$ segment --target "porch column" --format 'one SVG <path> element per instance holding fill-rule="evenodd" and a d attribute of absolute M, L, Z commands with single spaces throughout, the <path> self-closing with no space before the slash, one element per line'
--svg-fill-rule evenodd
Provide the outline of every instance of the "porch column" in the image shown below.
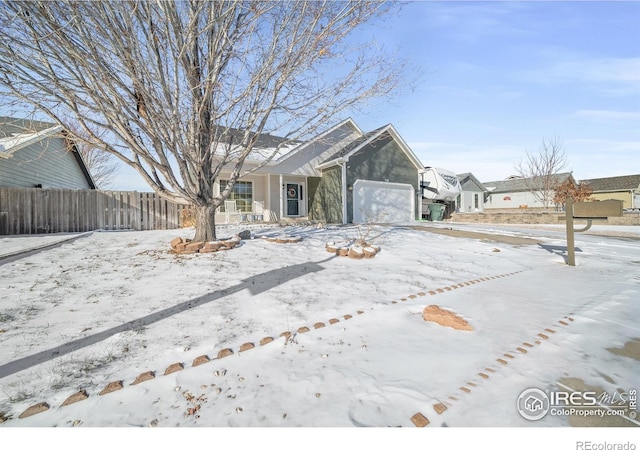
<path fill-rule="evenodd" d="M 279 220 L 282 220 L 284 216 L 284 207 L 283 186 L 283 176 L 281 173 L 279 176 L 279 205 L 280 211 Z"/>
<path fill-rule="evenodd" d="M 347 187 L 347 161 L 343 160 L 338 163 L 341 165 L 342 171 L 342 206 L 343 224 L 348 224 L 348 217 L 347 196 L 348 192 Z"/>
<path fill-rule="evenodd" d="M 270 185 L 271 174 L 267 174 L 266 180 L 267 178 L 267 180 L 265 204 L 264 212 L 268 211 L 269 213 L 269 223 L 271 220 L 271 215 L 272 211 L 271 202 L 271 183 Z"/>

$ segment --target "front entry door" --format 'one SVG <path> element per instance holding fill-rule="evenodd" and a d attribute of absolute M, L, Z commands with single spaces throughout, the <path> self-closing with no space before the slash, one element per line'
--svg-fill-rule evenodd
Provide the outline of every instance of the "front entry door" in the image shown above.
<path fill-rule="evenodd" d="M 286 183 L 286 206 L 287 216 L 301 216 L 301 203 L 303 199 L 303 188 L 301 184 L 297 183 Z"/>

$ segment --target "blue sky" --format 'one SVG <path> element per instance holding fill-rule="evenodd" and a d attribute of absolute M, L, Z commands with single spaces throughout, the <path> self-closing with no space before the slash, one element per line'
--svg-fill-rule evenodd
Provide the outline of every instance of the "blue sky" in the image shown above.
<path fill-rule="evenodd" d="M 407 80 L 418 81 L 390 98 L 379 99 L 351 117 L 367 132 L 391 122 L 425 165 L 445 168 L 458 173 L 471 172 L 483 182 L 501 180 L 515 173 L 515 165 L 529 153 L 537 154 L 544 139 L 560 138 L 568 159 L 568 167 L 578 180 L 640 173 L 640 1 L 506 1 L 500 2 L 414 1 L 407 3 L 399 13 L 389 16 L 383 25 L 369 26 L 356 39 L 370 39 L 408 62 Z M 151 191 L 136 171 L 124 166 L 110 187 L 114 189 Z"/>
<path fill-rule="evenodd" d="M 447 168 L 457 173 L 471 172 L 482 181 L 500 180 L 516 172 L 514 167 L 527 152 L 537 154 L 544 139 L 559 138 L 567 155 L 568 167 L 577 179 L 596 178 L 640 173 L 640 2 L 456 2 L 416 2 L 407 4 L 399 15 L 387 21 L 386 26 L 371 33 L 384 47 L 395 48 L 413 64 L 420 64 L 420 80 L 414 92 L 377 103 L 369 114 L 353 117 L 366 130 L 391 122 L 425 165 Z"/>
<path fill-rule="evenodd" d="M 501 180 L 515 173 L 515 165 L 529 152 L 535 154 L 540 150 L 543 139 L 560 138 L 568 160 L 567 170 L 572 170 L 576 179 L 596 178 L 640 173 L 640 2 L 549 1 L 468 2 L 452 1 L 445 2 L 415 1 L 409 3 L 397 14 L 389 17 L 383 26 L 371 27 L 363 31 L 382 46 L 408 61 L 409 79 L 417 78 L 415 89 L 376 101 L 366 112 L 354 113 L 352 117 L 366 131 L 391 122 L 426 166 L 444 167 L 457 173 L 471 172 L 483 182 Z M 113 188 L 148 190 L 134 171 L 124 168 Z"/>

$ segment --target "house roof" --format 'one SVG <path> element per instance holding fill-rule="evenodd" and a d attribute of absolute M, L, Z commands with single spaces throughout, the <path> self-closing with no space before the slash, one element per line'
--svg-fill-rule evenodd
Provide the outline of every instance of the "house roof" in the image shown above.
<path fill-rule="evenodd" d="M 272 157 L 270 163 L 273 164 L 276 160 L 282 159 L 300 145 L 301 141 L 291 139 L 277 136 L 266 133 L 258 133 L 252 150 L 246 161 L 260 163 Z M 227 151 L 227 145 L 225 142 L 230 142 L 231 146 L 230 153 L 241 152 L 244 150 L 244 146 L 235 145 L 234 142 L 241 142 L 244 138 L 244 131 L 239 129 L 227 127 L 218 126 L 216 130 L 220 134 L 219 138 L 223 142 L 219 143 L 217 153 L 222 154 Z"/>
<path fill-rule="evenodd" d="M 483 184 L 471 173 L 461 173 L 463 174 L 458 174 L 456 175 L 460 183 L 463 188 L 466 183 L 471 183 L 476 185 L 480 190 L 485 191 L 487 190 Z"/>
<path fill-rule="evenodd" d="M 419 170 L 424 170 L 424 166 L 395 129 L 392 124 L 389 124 L 358 137 L 351 142 L 340 151 L 336 153 L 326 160 L 319 164 L 318 168 L 323 168 L 338 164 L 342 160 L 347 160 L 366 145 L 370 144 L 374 144 L 376 140 L 383 139 L 387 133 L 397 142 L 402 150 L 416 167 Z"/>
<path fill-rule="evenodd" d="M 355 136 L 363 135 L 362 131 L 350 117 L 311 139 L 299 145 L 292 151 L 277 160 L 273 168 L 266 170 L 278 173 L 282 173 L 313 176 L 318 176 L 316 168 L 318 164 L 332 157 L 335 153 L 339 152 L 353 140 Z"/>
<path fill-rule="evenodd" d="M 640 190 L 640 174 L 632 175 L 592 179 L 580 180 L 587 184 L 590 189 L 595 192 L 600 191 L 635 190 Z"/>
<path fill-rule="evenodd" d="M 4 116 L 0 118 L 0 158 L 9 158 L 14 153 L 20 149 L 39 141 L 47 137 L 62 132 L 62 127 L 49 123 L 38 121 L 34 121 L 23 119 L 18 119 Z"/>
<path fill-rule="evenodd" d="M 21 149 L 38 142 L 48 137 L 56 136 L 65 139 L 70 145 L 70 150 L 87 181 L 91 189 L 95 189 L 96 185 L 82 157 L 76 148 L 75 144 L 61 126 L 50 123 L 25 119 L 12 118 L 4 116 L 0 118 L 0 159 L 5 158 L 11 158 L 13 154 Z"/>
<path fill-rule="evenodd" d="M 542 188 L 544 177 L 532 177 L 530 178 L 513 178 L 505 180 L 488 182 L 482 183 L 487 190 L 491 193 L 518 192 L 523 191 L 528 191 L 538 186 Z M 572 172 L 565 172 L 552 175 L 553 184 L 560 184 L 572 176 Z"/>

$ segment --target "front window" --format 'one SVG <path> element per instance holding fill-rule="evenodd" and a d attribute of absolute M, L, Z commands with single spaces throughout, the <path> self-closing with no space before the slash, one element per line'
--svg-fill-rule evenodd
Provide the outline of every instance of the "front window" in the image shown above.
<path fill-rule="evenodd" d="M 243 212 L 252 212 L 253 196 L 252 181 L 236 181 L 232 190 L 227 200 L 235 200 L 236 204 L 237 210 Z M 220 193 L 224 192 L 228 180 L 220 180 Z M 224 205 L 221 205 L 220 210 L 221 212 L 225 212 Z"/>

